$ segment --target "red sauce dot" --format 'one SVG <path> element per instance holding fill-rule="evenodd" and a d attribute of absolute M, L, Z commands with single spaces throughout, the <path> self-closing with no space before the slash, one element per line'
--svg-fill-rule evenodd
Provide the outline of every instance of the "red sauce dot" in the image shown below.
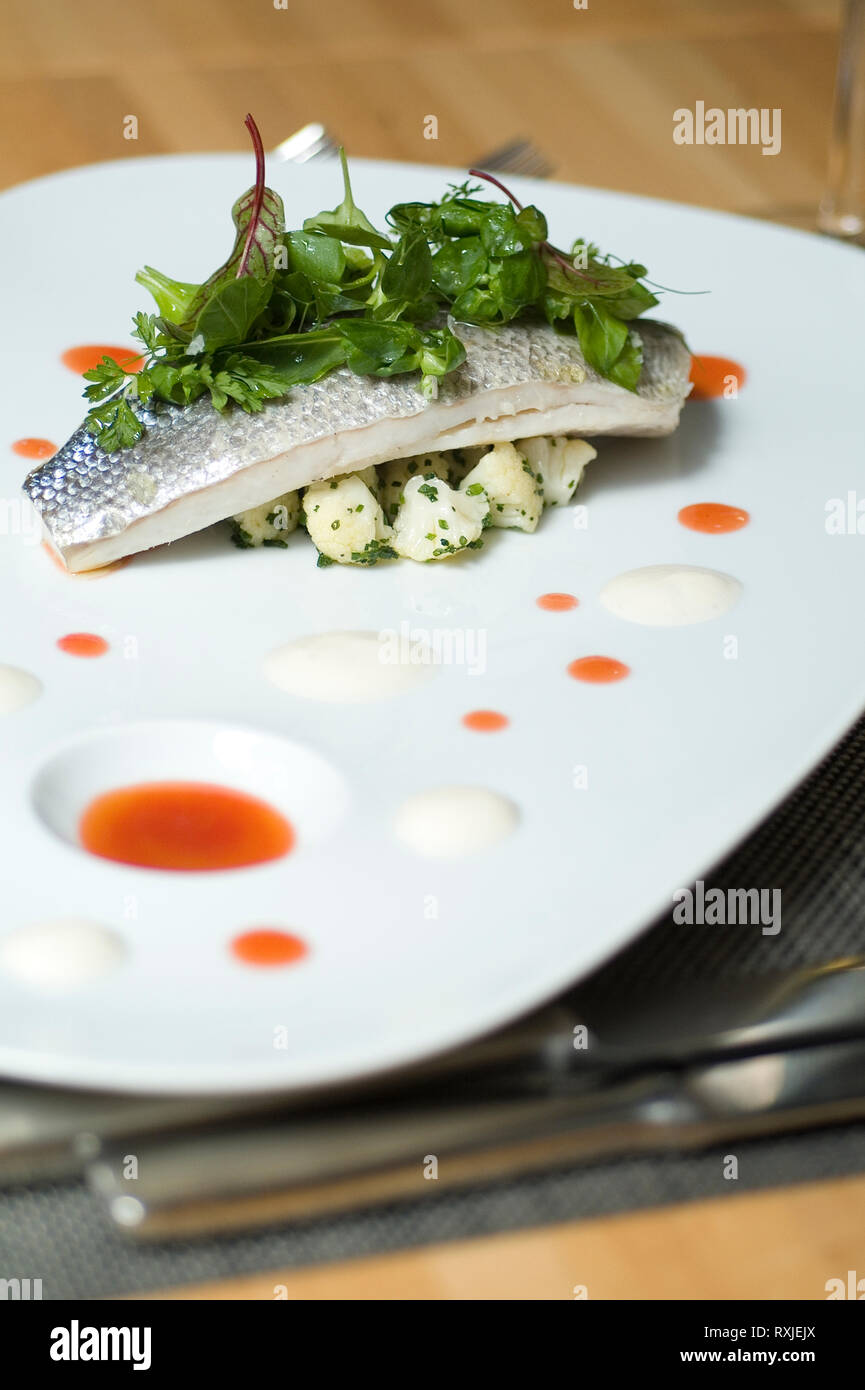
<path fill-rule="evenodd" d="M 72 633 L 59 638 L 56 645 L 63 651 L 68 654 L 80 657 L 91 658 L 103 655 L 108 651 L 108 643 L 103 637 L 92 633 Z"/>
<path fill-rule="evenodd" d="M 612 683 L 623 679 L 630 674 L 630 668 L 625 664 L 615 659 L 604 656 L 587 656 L 575 660 L 568 665 L 568 672 L 573 678 L 589 683 Z"/>
<path fill-rule="evenodd" d="M 694 385 L 689 400 L 708 399 L 736 395 L 746 381 L 746 371 L 740 364 L 729 358 L 703 355 L 694 355 L 691 359 L 691 365 L 689 379 Z"/>
<path fill-rule="evenodd" d="M 68 349 L 61 356 L 61 362 L 74 373 L 81 374 L 99 365 L 104 357 L 108 357 L 129 371 L 139 372 L 145 360 L 136 348 L 98 344 L 87 344 Z"/>
<path fill-rule="evenodd" d="M 296 840 L 290 822 L 264 801 L 235 789 L 207 783 L 181 782 L 154 782 L 116 789 L 96 797 L 82 813 L 79 830 L 82 845 L 94 855 L 126 864 L 160 869 L 198 871 L 237 868 L 274 860 L 290 852 Z"/>
<path fill-rule="evenodd" d="M 36 437 L 26 437 L 14 441 L 11 446 L 13 452 L 22 457 L 35 460 L 44 460 L 50 458 L 57 450 L 57 445 L 47 439 Z"/>
<path fill-rule="evenodd" d="M 541 595 L 537 600 L 537 606 L 544 610 L 552 612 L 560 612 L 572 610 L 578 606 L 578 600 L 574 595 L 567 593 L 552 592 Z"/>
<path fill-rule="evenodd" d="M 687 528 L 703 533 L 714 534 L 727 533 L 739 530 L 748 524 L 750 516 L 746 510 L 720 503 L 698 503 L 682 508 L 678 513 L 678 521 Z"/>
<path fill-rule="evenodd" d="M 476 710 L 463 715 L 462 724 L 468 729 L 479 732 L 492 732 L 499 731 L 507 727 L 510 721 L 504 714 L 491 710 Z"/>
<path fill-rule="evenodd" d="M 283 966 L 295 963 L 304 958 L 309 953 L 309 949 L 303 940 L 292 934 L 279 929 L 261 928 L 247 931 L 235 937 L 231 944 L 231 950 L 235 957 L 247 964 L 263 967 Z"/>

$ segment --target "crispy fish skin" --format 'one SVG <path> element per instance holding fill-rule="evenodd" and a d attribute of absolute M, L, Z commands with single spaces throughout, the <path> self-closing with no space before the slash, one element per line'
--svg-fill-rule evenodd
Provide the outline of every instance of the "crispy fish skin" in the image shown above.
<path fill-rule="evenodd" d="M 550 433 L 664 435 L 674 430 L 688 390 L 689 352 L 677 335 L 663 326 L 646 321 L 635 325 L 643 342 L 644 366 L 636 394 L 614 385 L 587 366 L 576 339 L 539 324 L 486 329 L 454 324 L 467 350 L 464 364 L 441 380 L 437 400 L 424 400 L 415 374 L 390 378 L 360 377 L 344 367 L 251 415 L 233 407 L 220 414 L 206 397 L 187 407 L 160 404 L 136 410 L 146 429 L 132 448 L 106 454 L 82 425 L 55 456 L 28 474 L 23 487 L 41 516 L 52 544 L 72 572 L 93 568 L 180 537 L 316 480 L 392 459 L 440 449 L 498 442 Z"/>

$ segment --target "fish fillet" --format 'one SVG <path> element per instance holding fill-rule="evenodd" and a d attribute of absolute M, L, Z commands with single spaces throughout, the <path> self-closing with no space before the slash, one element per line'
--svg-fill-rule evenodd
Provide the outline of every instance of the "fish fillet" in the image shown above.
<path fill-rule="evenodd" d="M 467 349 L 463 366 L 441 379 L 437 400 L 422 398 L 416 376 L 362 377 L 343 367 L 251 415 L 236 409 L 218 413 L 207 396 L 187 407 L 160 404 L 154 409 L 136 408 L 146 432 L 132 448 L 106 454 L 82 425 L 54 457 L 29 473 L 23 488 L 41 515 L 51 543 L 71 571 L 87 570 L 181 537 L 320 479 L 418 453 L 546 435 L 601 434 L 656 436 L 673 432 L 688 390 L 689 354 L 679 337 L 662 326 L 643 321 L 637 326 L 645 356 L 638 392 L 621 389 L 587 366 L 576 339 L 539 324 L 486 329 L 457 324 L 453 327 Z"/>

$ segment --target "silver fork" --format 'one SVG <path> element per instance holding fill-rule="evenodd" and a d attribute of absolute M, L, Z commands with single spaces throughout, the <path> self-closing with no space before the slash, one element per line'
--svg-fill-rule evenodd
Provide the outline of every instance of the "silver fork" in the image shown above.
<path fill-rule="evenodd" d="M 527 139 L 517 138 L 473 161 L 473 167 L 489 170 L 541 178 L 548 177 L 553 171 L 553 167 L 541 152 Z M 320 123 L 310 123 L 295 132 L 271 151 L 271 157 L 283 162 L 304 163 L 319 158 L 336 156 L 340 142 Z"/>
<path fill-rule="evenodd" d="M 518 138 L 505 145 L 486 154 L 473 162 L 473 167 L 481 169 L 547 179 L 552 174 L 553 167 L 542 153 L 528 139 Z"/>
<path fill-rule="evenodd" d="M 285 162 L 304 163 L 317 158 L 335 157 L 338 151 L 339 144 L 321 123 L 309 123 L 288 137 L 270 152 L 272 159 Z"/>

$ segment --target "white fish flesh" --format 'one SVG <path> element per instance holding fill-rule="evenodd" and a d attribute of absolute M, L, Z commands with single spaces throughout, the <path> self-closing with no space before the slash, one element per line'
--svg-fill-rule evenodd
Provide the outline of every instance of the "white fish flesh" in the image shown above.
<path fill-rule="evenodd" d="M 416 374 L 382 378 L 357 375 L 343 366 L 313 384 L 296 387 L 255 415 L 233 407 L 220 414 L 206 396 L 190 406 L 135 407 L 146 431 L 133 447 L 106 454 L 83 425 L 53 457 L 28 474 L 24 489 L 42 517 L 50 542 L 71 571 L 88 570 L 186 535 L 318 480 L 420 453 L 547 435 L 665 435 L 675 428 L 688 391 L 689 353 L 679 337 L 665 326 L 642 320 L 636 327 L 643 344 L 644 360 L 638 391 L 630 393 L 588 368 L 575 337 L 560 334 L 545 325 L 514 325 L 493 329 L 453 325 L 467 350 L 464 364 L 441 379 L 437 400 L 423 399 Z"/>

